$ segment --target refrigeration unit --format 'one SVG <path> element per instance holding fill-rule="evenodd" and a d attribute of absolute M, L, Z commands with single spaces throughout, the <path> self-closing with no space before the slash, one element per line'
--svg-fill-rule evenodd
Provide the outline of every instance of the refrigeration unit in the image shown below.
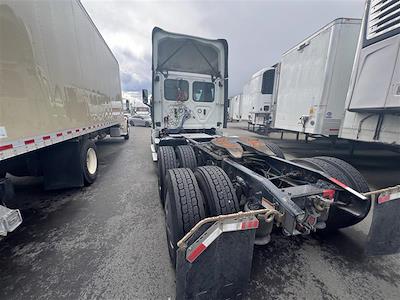
<path fill-rule="evenodd" d="M 400 47 L 400 1 L 391 1 L 373 0 L 367 2 L 358 48 L 345 107 L 345 114 L 340 134 L 341 138 L 367 142 L 375 142 L 396 145 L 400 145 L 400 59 L 399 51 Z"/>

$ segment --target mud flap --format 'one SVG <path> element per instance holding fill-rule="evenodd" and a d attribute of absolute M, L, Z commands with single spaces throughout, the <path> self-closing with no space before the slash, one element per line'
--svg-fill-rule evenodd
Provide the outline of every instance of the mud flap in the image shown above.
<path fill-rule="evenodd" d="M 400 188 L 393 191 L 385 193 L 381 193 L 379 196 L 375 197 L 373 216 L 365 250 L 367 255 L 385 255 L 394 254 L 400 252 Z"/>
<path fill-rule="evenodd" d="M 187 260 L 187 248 L 179 248 L 177 251 L 176 276 L 176 295 L 177 299 L 237 299 L 242 298 L 248 284 L 250 277 L 255 235 L 256 230 L 252 230 L 225 232 L 213 241 L 192 263 Z M 192 245 L 210 225 L 204 225 L 202 229 L 187 241 L 187 245 Z"/>

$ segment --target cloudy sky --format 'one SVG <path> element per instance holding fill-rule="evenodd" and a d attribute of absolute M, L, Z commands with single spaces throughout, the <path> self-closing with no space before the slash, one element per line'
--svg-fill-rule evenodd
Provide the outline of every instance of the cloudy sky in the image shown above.
<path fill-rule="evenodd" d="M 362 18 L 364 6 L 364 0 L 298 0 L 230 1 L 224 0 L 204 1 L 163 1 L 81 0 L 87 10 L 115 55 L 120 65 L 122 87 L 123 91 L 133 91 L 151 87 L 151 32 L 153 27 L 157 26 L 169 31 L 201 36 L 208 38 L 226 38 L 229 45 L 229 95 L 232 96 L 241 92 L 243 86 L 253 73 L 264 67 L 270 66 L 278 62 L 281 54 L 335 18 L 342 17 Z"/>

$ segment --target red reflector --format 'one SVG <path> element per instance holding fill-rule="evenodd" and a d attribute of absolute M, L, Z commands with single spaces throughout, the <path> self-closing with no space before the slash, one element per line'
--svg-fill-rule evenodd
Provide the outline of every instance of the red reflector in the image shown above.
<path fill-rule="evenodd" d="M 312 226 L 314 226 L 316 224 L 317 218 L 314 216 L 310 215 L 307 219 L 308 224 Z"/>
<path fill-rule="evenodd" d="M 32 144 L 34 143 L 34 139 L 32 139 L 24 141 L 25 145 Z"/>
<path fill-rule="evenodd" d="M 347 189 L 347 185 L 346 185 L 338 180 L 332 177 L 328 179 L 332 180 L 331 181 L 345 189 L 346 187 Z"/>
<path fill-rule="evenodd" d="M 79 132 L 81 130 L 77 129 L 76 128 L 76 132 Z"/>
<path fill-rule="evenodd" d="M 67 131 L 67 134 L 72 134 L 72 131 Z"/>
<path fill-rule="evenodd" d="M 7 144 L 9 145 L 0 146 L 0 151 L 8 150 L 13 148 L 13 145 L 11 144 Z"/>
<path fill-rule="evenodd" d="M 259 223 L 258 219 L 255 219 L 255 220 L 244 222 L 241 224 L 241 228 L 242 230 L 249 229 L 253 229 L 258 228 L 259 224 Z"/>
<path fill-rule="evenodd" d="M 43 136 L 43 140 L 49 140 L 50 138 L 50 136 Z"/>
<path fill-rule="evenodd" d="M 62 136 L 62 133 L 57 133 L 56 136 L 58 137 Z"/>
<path fill-rule="evenodd" d="M 385 194 L 387 195 L 379 196 L 378 199 L 378 203 L 381 204 L 386 202 L 390 200 L 390 194 Z"/>
<path fill-rule="evenodd" d="M 329 189 L 328 190 L 324 190 L 322 195 L 324 196 L 322 197 L 329 199 L 333 199 L 335 194 L 335 190 Z"/>
<path fill-rule="evenodd" d="M 196 259 L 207 247 L 202 243 L 200 243 L 189 255 L 187 258 L 187 260 L 191 263 L 196 260 Z"/>

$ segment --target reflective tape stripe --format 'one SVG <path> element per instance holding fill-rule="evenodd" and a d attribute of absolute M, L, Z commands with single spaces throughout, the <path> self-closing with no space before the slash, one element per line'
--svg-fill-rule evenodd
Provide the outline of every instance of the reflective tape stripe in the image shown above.
<path fill-rule="evenodd" d="M 25 143 L 25 145 L 32 144 L 36 141 L 33 139 L 29 139 L 31 140 L 27 140 L 23 143 Z"/>
<path fill-rule="evenodd" d="M 201 243 L 194 249 L 195 250 L 191 252 L 187 258 L 187 260 L 191 263 L 193 263 L 196 259 L 207 247 L 202 243 Z"/>
<path fill-rule="evenodd" d="M 378 204 L 381 204 L 389 201 L 392 200 L 400 198 L 400 192 L 397 192 L 397 193 L 381 195 L 378 198 Z"/>
<path fill-rule="evenodd" d="M 43 135 L 27 137 L 23 139 L 18 140 L 10 141 L 6 144 L 0 144 L 0 161 L 26 153 L 32 151 L 54 144 L 65 141 L 65 140 L 77 137 L 81 135 L 86 134 L 90 132 L 94 132 L 103 128 L 108 128 L 115 125 L 119 125 L 119 122 L 115 121 L 113 122 L 109 122 L 93 125 L 89 127 L 76 128 L 72 128 L 52 133 L 47 133 L 47 135 Z M 85 128 L 85 132 L 83 132 L 83 128 Z"/>
<path fill-rule="evenodd" d="M 8 150 L 13 148 L 13 145 L 11 144 L 6 145 L 0 146 L 0 151 Z"/>
<path fill-rule="evenodd" d="M 187 251 L 186 258 L 192 264 L 212 243 L 214 241 L 224 232 L 228 232 L 246 230 L 255 229 L 259 227 L 259 222 L 257 218 L 253 217 L 245 220 L 230 220 L 220 221 L 215 223 L 198 239 L 189 247 Z"/>
<path fill-rule="evenodd" d="M 332 177 L 330 178 L 329 178 L 332 182 L 336 184 L 346 190 L 360 198 L 364 200 L 367 200 L 367 197 L 351 188 L 338 180 Z"/>

